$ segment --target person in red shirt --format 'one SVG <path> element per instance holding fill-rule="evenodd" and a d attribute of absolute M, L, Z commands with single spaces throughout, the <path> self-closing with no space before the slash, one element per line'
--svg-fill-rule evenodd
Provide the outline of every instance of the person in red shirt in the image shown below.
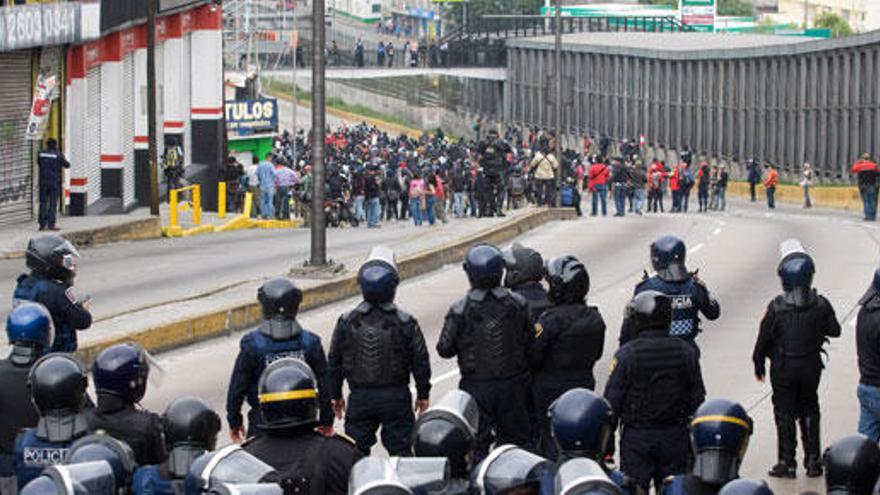
<path fill-rule="evenodd" d="M 588 184 L 588 189 L 591 193 L 592 197 L 592 205 L 591 216 L 597 216 L 598 204 L 601 200 L 602 217 L 607 215 L 607 183 L 610 177 L 610 170 L 607 165 L 603 163 L 594 155 L 592 159 L 593 164 L 590 166 L 587 180 Z"/>
<path fill-rule="evenodd" d="M 662 165 L 658 162 L 654 162 L 651 167 L 648 177 L 648 212 L 664 212 L 663 197 L 663 190 L 664 184 L 667 178 L 667 174 Z"/>
<path fill-rule="evenodd" d="M 771 163 L 768 167 L 768 173 L 766 179 L 764 180 L 764 184 L 766 191 L 768 207 L 770 209 L 775 209 L 775 193 L 778 182 L 778 173 L 775 167 Z"/>
<path fill-rule="evenodd" d="M 872 221 L 876 220 L 878 197 L 878 175 L 880 175 L 880 167 L 874 162 L 870 160 L 870 155 L 865 154 L 852 166 L 851 173 L 857 175 L 859 189 L 863 205 L 865 221 Z"/>
<path fill-rule="evenodd" d="M 675 213 L 681 211 L 681 190 L 679 182 L 680 174 L 680 164 L 673 165 L 673 171 L 669 178 L 669 186 L 672 193 L 672 205 L 671 212 Z"/>

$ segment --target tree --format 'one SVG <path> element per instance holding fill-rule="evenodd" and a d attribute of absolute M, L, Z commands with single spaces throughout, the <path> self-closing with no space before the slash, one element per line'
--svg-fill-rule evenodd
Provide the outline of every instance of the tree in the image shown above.
<path fill-rule="evenodd" d="M 838 14 L 833 12 L 828 11 L 822 13 L 814 19 L 813 27 L 820 28 L 825 28 L 830 29 L 833 37 L 846 36 L 854 34 L 853 28 Z"/>
<path fill-rule="evenodd" d="M 720 0 L 717 9 L 718 15 L 727 16 L 751 16 L 753 13 L 753 6 L 742 0 Z"/>

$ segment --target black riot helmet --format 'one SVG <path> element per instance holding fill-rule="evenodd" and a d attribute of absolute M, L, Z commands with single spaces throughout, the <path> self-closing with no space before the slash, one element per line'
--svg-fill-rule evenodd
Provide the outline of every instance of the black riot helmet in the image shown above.
<path fill-rule="evenodd" d="M 671 323 L 672 311 L 670 298 L 664 294 L 657 291 L 650 290 L 637 293 L 627 306 L 625 312 L 625 317 L 634 332 L 637 333 L 643 330 L 654 329 L 667 329 Z"/>
<path fill-rule="evenodd" d="M 51 353 L 39 359 L 30 370 L 27 381 L 33 404 L 41 416 L 37 426 L 37 436 L 52 441 L 68 441 L 76 437 L 87 429 L 79 413 L 83 408 L 88 380 L 85 368 L 73 355 L 61 353 Z"/>
<path fill-rule="evenodd" d="M 103 394 L 111 394 L 121 398 L 131 404 L 138 403 L 145 395 L 150 368 L 145 351 L 136 343 L 123 343 L 108 347 L 98 355 L 92 367 L 93 378 L 97 392 Z"/>
<path fill-rule="evenodd" d="M 66 462 L 69 465 L 100 461 L 104 461 L 111 467 L 116 485 L 116 493 L 127 493 L 127 488 L 131 485 L 133 473 L 136 468 L 135 454 L 129 445 L 102 432 L 101 432 L 80 438 L 71 445 Z"/>
<path fill-rule="evenodd" d="M 678 237 L 671 235 L 666 235 L 653 242 L 650 247 L 650 254 L 653 267 L 657 274 L 662 280 L 670 282 L 680 282 L 685 280 L 690 276 L 685 266 L 686 250 L 685 243 Z"/>
<path fill-rule="evenodd" d="M 236 444 L 232 444 L 215 451 L 204 454 L 193 461 L 185 480 L 186 493 L 191 494 L 213 493 L 224 484 L 255 484 L 267 482 L 278 482 L 278 476 L 273 468 Z"/>
<path fill-rule="evenodd" d="M 523 246 L 519 243 L 515 243 L 503 251 L 504 260 L 506 271 L 504 279 L 504 286 L 508 288 L 512 288 L 528 282 L 540 282 L 544 274 L 544 261 L 540 253 L 530 248 Z"/>
<path fill-rule="evenodd" d="M 554 304 L 562 304 L 583 303 L 590 288 L 590 281 L 587 269 L 578 259 L 570 255 L 555 258 L 547 264 L 546 275 L 549 287 L 548 297 Z"/>
<path fill-rule="evenodd" d="M 453 477 L 462 479 L 467 477 L 472 467 L 479 417 L 479 411 L 476 402 L 471 395 L 464 391 L 455 389 L 451 391 L 419 417 L 413 429 L 413 450 L 416 457 L 444 457 L 449 459 Z"/>
<path fill-rule="evenodd" d="M 555 494 L 560 495 L 622 495 L 622 491 L 607 475 L 603 469 L 595 460 L 586 458 L 576 458 L 567 461 L 560 466 L 555 477 Z"/>
<path fill-rule="evenodd" d="M 799 241 L 794 238 L 780 243 L 780 250 L 781 260 L 777 270 L 784 293 L 784 299 L 789 303 L 798 307 L 808 306 L 815 298 L 812 288 L 812 282 L 815 271 L 815 266 L 811 257 L 807 254 Z"/>
<path fill-rule="evenodd" d="M 747 479 L 737 479 L 728 483 L 720 490 L 719 495 L 774 495 L 774 493 L 763 480 L 759 481 Z"/>
<path fill-rule="evenodd" d="M 358 273 L 357 281 L 365 301 L 371 304 L 379 305 L 393 302 L 400 280 L 393 251 L 389 248 L 382 246 L 378 246 L 373 248 L 368 259 L 361 267 Z"/>
<path fill-rule="evenodd" d="M 34 274 L 47 278 L 59 280 L 69 285 L 73 282 L 79 260 L 79 254 L 75 247 L 68 241 L 57 235 L 46 235 L 30 239 L 26 251 L 26 264 Z"/>
<path fill-rule="evenodd" d="M 301 332 L 301 328 L 295 319 L 303 296 L 301 290 L 289 279 L 281 277 L 269 280 L 258 289 L 258 297 L 262 310 L 264 320 L 260 327 L 260 331 L 274 340 L 288 340 Z"/>
<path fill-rule="evenodd" d="M 825 451 L 823 458 L 825 473 L 826 486 L 828 495 L 870 495 L 880 475 L 880 446 L 863 434 L 852 434 L 840 439 Z"/>
<path fill-rule="evenodd" d="M 13 346 L 9 361 L 18 366 L 29 366 L 50 349 L 53 341 L 55 331 L 52 317 L 48 310 L 40 303 L 25 301 L 15 306 L 8 316 L 6 322 L 6 331 L 8 342 Z"/>
<path fill-rule="evenodd" d="M 258 387 L 258 395 L 264 423 L 259 427 L 266 430 L 286 429 L 299 426 L 316 424 L 318 417 L 318 399 L 317 380 L 311 368 L 303 361 L 292 358 L 283 358 L 272 363 L 265 368 L 259 380 Z"/>
<path fill-rule="evenodd" d="M 537 495 L 552 486 L 554 480 L 553 463 L 546 459 L 513 445 L 502 445 L 494 449 L 475 469 L 472 475 L 472 483 L 482 495 L 501 495 L 514 491 Z"/>
<path fill-rule="evenodd" d="M 195 397 L 181 397 L 169 404 L 162 417 L 166 447 L 169 453 L 168 466 L 169 472 L 176 478 L 180 479 L 185 478 L 193 461 L 203 454 L 215 448 L 218 433 L 221 429 L 221 421 L 219 415 L 202 399 Z"/>
<path fill-rule="evenodd" d="M 500 285 L 504 271 L 504 259 L 500 250 L 495 246 L 488 244 L 477 244 L 469 249 L 465 257 L 463 265 L 464 270 L 467 274 L 470 284 L 473 289 L 480 289 L 487 290 L 495 288 Z"/>
<path fill-rule="evenodd" d="M 753 422 L 741 405 L 725 399 L 716 399 L 704 402 L 698 409 L 690 427 L 691 440 L 695 454 L 695 461 L 693 467 L 693 474 L 705 483 L 715 486 L 720 486 L 738 477 L 740 467 L 748 446 L 749 439 L 753 430 Z"/>
<path fill-rule="evenodd" d="M 115 495 L 119 493 L 116 488 L 117 484 L 112 468 L 107 462 L 102 460 L 75 464 L 50 466 L 45 469 L 40 476 L 30 482 L 20 491 L 20 495 Z"/>
<path fill-rule="evenodd" d="M 552 435 L 558 450 L 563 457 L 584 457 L 599 460 L 605 456 L 613 430 L 612 421 L 613 414 L 610 406 L 604 398 L 585 388 L 574 388 L 564 393 L 554 401 L 548 409 L 550 417 Z"/>

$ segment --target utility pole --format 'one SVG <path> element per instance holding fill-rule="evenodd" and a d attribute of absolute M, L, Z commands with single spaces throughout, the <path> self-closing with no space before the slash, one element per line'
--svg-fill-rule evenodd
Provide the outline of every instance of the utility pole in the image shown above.
<path fill-rule="evenodd" d="M 155 20 L 157 5 L 157 0 L 147 0 L 147 78 L 148 146 L 149 175 L 150 185 L 150 213 L 154 216 L 159 216 L 158 156 L 156 134 L 156 91 L 155 68 Z"/>
<path fill-rule="evenodd" d="M 560 166 L 555 170 L 556 206 L 559 207 L 561 199 L 560 189 L 561 173 L 561 153 L 562 121 L 563 102 L 562 101 L 562 66 L 561 62 L 562 42 L 561 0 L 555 0 L 555 51 L 554 55 L 555 81 L 555 141 L 556 139 L 554 154 Z"/>
<path fill-rule="evenodd" d="M 805 30 L 809 28 L 808 21 L 809 0 L 804 0 L 803 19 L 804 28 Z"/>
<path fill-rule="evenodd" d="M 251 0 L 245 0 L 245 24 L 247 40 L 246 69 L 245 67 L 246 74 L 252 65 L 253 40 L 253 36 L 251 24 Z"/>
<path fill-rule="evenodd" d="M 313 176 L 311 215 L 311 249 L 310 266 L 323 266 L 327 265 L 326 248 L 326 221 L 324 213 L 325 180 L 324 159 L 325 133 L 325 45 L 325 0 L 313 0 L 313 7 L 312 100 L 312 126 L 311 133 L 313 148 L 312 172 Z"/>
<path fill-rule="evenodd" d="M 297 89 L 296 82 L 297 61 L 298 31 L 292 31 L 291 34 L 293 43 L 291 47 L 292 53 L 292 98 L 291 100 L 293 104 L 292 111 L 292 146 L 294 161 L 296 160 L 296 139 L 298 123 L 297 113 L 298 103 L 296 89 Z"/>

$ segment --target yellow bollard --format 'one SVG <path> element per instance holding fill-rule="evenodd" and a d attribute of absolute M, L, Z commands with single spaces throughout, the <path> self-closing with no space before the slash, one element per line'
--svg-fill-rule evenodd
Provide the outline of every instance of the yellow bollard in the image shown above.
<path fill-rule="evenodd" d="M 169 227 L 173 227 L 178 226 L 178 190 L 173 188 L 170 192 L 169 206 L 170 208 Z"/>
<path fill-rule="evenodd" d="M 218 182 L 218 218 L 223 219 L 226 217 L 226 192 L 227 186 L 226 182 Z"/>
<path fill-rule="evenodd" d="M 250 218 L 251 211 L 252 207 L 253 196 L 251 192 L 247 192 L 245 195 L 244 205 L 242 214 L 244 218 Z"/>
<path fill-rule="evenodd" d="M 200 185 L 197 184 L 193 186 L 192 198 L 193 210 L 193 221 L 194 225 L 199 226 L 201 222 L 201 216 L 200 193 Z"/>

